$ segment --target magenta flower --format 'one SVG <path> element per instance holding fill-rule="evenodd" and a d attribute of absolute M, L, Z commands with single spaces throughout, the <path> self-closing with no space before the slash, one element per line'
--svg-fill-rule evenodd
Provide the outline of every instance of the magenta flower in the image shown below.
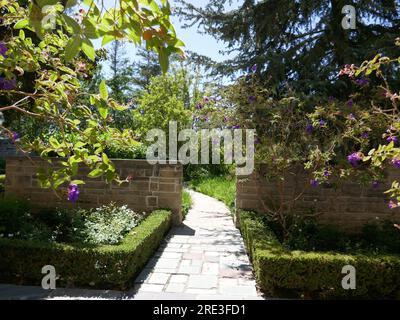
<path fill-rule="evenodd" d="M 68 187 L 68 201 L 72 202 L 76 202 L 78 200 L 80 192 L 77 185 L 75 184 L 70 184 Z"/>
<path fill-rule="evenodd" d="M 355 168 L 359 166 L 362 159 L 362 158 L 359 152 L 355 152 L 347 157 L 349 163 Z"/>
<path fill-rule="evenodd" d="M 306 127 L 306 131 L 308 134 L 312 134 L 313 133 L 313 129 L 314 129 L 312 124 L 310 123 L 308 123 Z"/>
<path fill-rule="evenodd" d="M 1 55 L 5 58 L 7 58 L 7 53 L 8 49 L 5 43 L 4 42 L 0 42 L 0 55 Z"/>
<path fill-rule="evenodd" d="M 369 79 L 368 79 L 364 77 L 365 78 L 357 79 L 355 82 L 357 85 L 363 87 L 369 84 Z"/>
<path fill-rule="evenodd" d="M 347 106 L 349 107 L 353 107 L 354 103 L 353 99 L 349 99 L 351 100 L 347 101 Z"/>
<path fill-rule="evenodd" d="M 255 96 L 252 95 L 248 97 L 248 101 L 251 103 L 255 103 L 257 99 Z"/>
<path fill-rule="evenodd" d="M 369 133 L 367 132 L 365 132 L 361 134 L 361 138 L 364 139 L 368 139 L 369 137 Z"/>
<path fill-rule="evenodd" d="M 398 158 L 396 158 L 391 161 L 394 167 L 399 168 L 400 170 L 400 159 Z"/>
<path fill-rule="evenodd" d="M 16 88 L 17 84 L 16 80 L 14 79 L 10 79 L 12 80 L 5 79 L 0 77 L 0 90 L 12 90 Z"/>
<path fill-rule="evenodd" d="M 317 187 L 319 183 L 318 182 L 316 179 L 312 179 L 311 181 L 310 179 L 310 183 L 312 187 Z"/>
<path fill-rule="evenodd" d="M 398 138 L 395 136 L 390 136 L 385 140 L 389 143 L 393 142 L 395 145 L 398 141 Z"/>
<path fill-rule="evenodd" d="M 399 203 L 392 199 L 392 201 L 391 199 L 388 205 L 389 209 L 394 209 L 398 207 L 399 205 Z"/>
<path fill-rule="evenodd" d="M 19 141 L 20 139 L 20 137 L 18 133 L 14 132 L 12 134 L 12 140 L 14 143 Z"/>

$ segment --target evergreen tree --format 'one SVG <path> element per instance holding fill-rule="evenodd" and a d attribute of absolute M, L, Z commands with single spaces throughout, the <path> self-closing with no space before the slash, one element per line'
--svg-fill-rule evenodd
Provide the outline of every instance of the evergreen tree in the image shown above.
<path fill-rule="evenodd" d="M 134 75 L 132 79 L 132 82 L 135 86 L 137 90 L 147 89 L 151 82 L 151 78 L 161 75 L 162 73 L 157 54 L 153 51 L 150 51 L 143 47 L 140 47 L 136 53 L 136 60 L 133 64 L 133 69 Z"/>
<path fill-rule="evenodd" d="M 133 66 L 126 54 L 125 45 L 122 41 L 114 41 L 111 47 L 108 52 L 108 60 L 111 73 L 107 83 L 110 89 L 110 96 L 117 101 L 121 103 L 125 104 L 129 102 L 132 96 L 133 92 L 133 79 L 134 73 Z"/>
<path fill-rule="evenodd" d="M 198 24 L 206 32 L 227 43 L 227 53 L 237 52 L 236 57 L 218 65 L 218 71 L 231 74 L 237 71 L 248 71 L 254 64 L 258 64 L 258 73 L 271 84 L 279 88 L 288 83 L 293 87 L 306 93 L 321 92 L 333 94 L 339 92 L 345 92 L 345 82 L 335 80 L 339 68 L 346 64 L 359 64 L 365 60 L 371 58 L 377 53 L 392 55 L 395 49 L 395 38 L 399 36 L 400 23 L 399 14 L 400 0 L 305 0 L 301 1 L 293 0 L 240 0 L 238 9 L 227 10 L 225 6 L 233 1 L 227 0 L 210 0 L 207 6 L 199 8 L 184 0 L 176 0 L 182 4 L 178 13 L 187 21 L 186 27 Z M 356 9 L 357 20 L 356 29 L 345 30 L 342 26 L 342 21 L 345 16 L 342 12 L 344 5 L 353 5 Z"/>

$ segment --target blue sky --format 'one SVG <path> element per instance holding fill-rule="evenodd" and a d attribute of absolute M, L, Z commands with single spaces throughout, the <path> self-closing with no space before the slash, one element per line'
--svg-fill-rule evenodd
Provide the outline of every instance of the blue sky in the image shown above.
<path fill-rule="evenodd" d="M 220 53 L 226 50 L 226 46 L 223 42 L 219 42 L 210 35 L 200 34 L 198 31 L 198 26 L 196 25 L 189 29 L 182 29 L 184 22 L 179 21 L 179 17 L 173 16 L 172 21 L 176 29 L 177 35 L 186 45 L 186 50 L 192 51 L 209 57 L 216 61 L 221 61 L 225 60 L 229 56 L 225 56 Z M 135 60 L 136 49 L 134 45 L 127 44 L 126 49 L 127 56 L 133 61 Z M 205 6 L 208 2 L 208 0 L 192 0 L 191 3 L 196 6 L 201 7 Z M 110 7 L 114 5 L 114 0 L 106 0 L 105 3 L 110 6 Z M 100 46 L 100 41 L 96 41 L 95 45 L 98 47 Z M 174 0 L 170 0 L 172 7 L 174 4 Z M 107 72 L 107 67 L 103 70 Z"/>

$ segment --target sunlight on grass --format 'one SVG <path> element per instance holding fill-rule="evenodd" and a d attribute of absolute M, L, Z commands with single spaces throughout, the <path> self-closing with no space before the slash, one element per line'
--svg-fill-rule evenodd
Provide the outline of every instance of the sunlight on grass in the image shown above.
<path fill-rule="evenodd" d="M 234 207 L 236 192 L 236 178 L 229 176 L 223 176 L 219 177 L 204 178 L 199 180 L 194 180 L 190 181 L 189 186 L 194 190 L 212 197 L 223 202 L 231 209 L 235 208 Z"/>

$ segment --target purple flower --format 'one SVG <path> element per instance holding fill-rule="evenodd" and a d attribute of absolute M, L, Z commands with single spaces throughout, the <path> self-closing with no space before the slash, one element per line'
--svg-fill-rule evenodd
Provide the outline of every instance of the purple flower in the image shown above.
<path fill-rule="evenodd" d="M 393 142 L 395 145 L 398 141 L 398 138 L 395 136 L 390 136 L 385 140 L 389 143 Z"/>
<path fill-rule="evenodd" d="M 225 115 L 223 120 L 225 123 L 228 122 L 229 118 L 226 116 Z"/>
<path fill-rule="evenodd" d="M 236 125 L 231 128 L 233 129 L 239 129 L 242 127 L 240 125 Z"/>
<path fill-rule="evenodd" d="M 251 103 L 255 103 L 257 99 L 255 96 L 252 95 L 248 97 L 248 101 Z"/>
<path fill-rule="evenodd" d="M 143 110 L 141 110 L 139 111 L 142 116 L 146 115 L 145 114 L 145 111 Z"/>
<path fill-rule="evenodd" d="M 16 80 L 14 79 L 10 79 L 12 80 L 5 79 L 0 77 L 0 90 L 12 90 L 16 88 L 17 84 Z"/>
<path fill-rule="evenodd" d="M 394 167 L 399 168 L 400 170 L 400 159 L 398 158 L 396 158 L 391 161 Z"/>
<path fill-rule="evenodd" d="M 205 122 L 209 122 L 209 117 L 205 117 L 204 120 Z"/>
<path fill-rule="evenodd" d="M 329 170 L 326 169 L 323 174 L 324 174 L 324 177 L 328 178 L 331 174 Z"/>
<path fill-rule="evenodd" d="M 353 113 L 352 113 L 350 114 L 349 115 L 349 119 L 353 121 L 357 120 L 356 119 Z"/>
<path fill-rule="evenodd" d="M 255 140 L 255 144 L 261 144 L 261 142 L 259 138 L 257 137 Z"/>
<path fill-rule="evenodd" d="M 308 134 L 312 134 L 313 133 L 313 129 L 314 129 L 312 124 L 310 123 L 308 123 L 306 127 L 306 131 Z"/>
<path fill-rule="evenodd" d="M 335 97 L 331 96 L 329 96 L 328 99 L 329 102 L 331 102 L 335 101 Z"/>
<path fill-rule="evenodd" d="M 394 209 L 398 207 L 399 205 L 399 203 L 392 199 L 392 201 L 391 199 L 388 205 L 389 209 Z"/>
<path fill-rule="evenodd" d="M 204 107 L 203 106 L 202 104 L 198 104 L 196 107 L 196 109 L 200 110 Z"/>
<path fill-rule="evenodd" d="M 251 71 L 254 73 L 256 73 L 258 68 L 257 64 L 255 64 L 251 67 Z"/>
<path fill-rule="evenodd" d="M 312 179 L 311 181 L 310 179 L 310 183 L 312 187 L 317 187 L 319 183 L 318 182 L 316 179 Z"/>
<path fill-rule="evenodd" d="M 368 139 L 369 137 L 369 133 L 367 132 L 365 132 L 361 134 L 361 138 L 364 139 Z"/>
<path fill-rule="evenodd" d="M 76 202 L 78 199 L 80 193 L 77 185 L 75 184 L 70 184 L 68 187 L 68 201 L 72 202 Z"/>
<path fill-rule="evenodd" d="M 357 79 L 355 82 L 357 85 L 362 87 L 368 85 L 369 83 L 369 79 L 365 78 L 360 78 L 362 79 Z"/>
<path fill-rule="evenodd" d="M 196 122 L 196 123 L 200 121 L 199 117 L 194 117 L 194 122 Z"/>
<path fill-rule="evenodd" d="M 353 99 L 349 99 L 351 100 L 347 101 L 347 106 L 349 107 L 353 107 L 354 103 Z"/>
<path fill-rule="evenodd" d="M 359 152 L 355 152 L 347 157 L 348 161 L 354 168 L 358 167 L 362 158 Z"/>
<path fill-rule="evenodd" d="M 203 101 L 206 103 L 210 102 L 210 98 L 208 96 L 204 96 Z"/>
<path fill-rule="evenodd" d="M 20 139 L 20 137 L 18 133 L 14 132 L 12 134 L 12 141 L 14 142 L 18 142 Z"/>
<path fill-rule="evenodd" d="M 7 56 L 7 54 L 6 54 L 8 50 L 8 49 L 4 42 L 0 42 L 0 55 L 2 55 L 5 59 Z"/>
<path fill-rule="evenodd" d="M 326 121 L 321 119 L 319 122 L 320 127 L 322 127 L 326 126 L 327 122 L 326 124 Z"/>
<path fill-rule="evenodd" d="M 380 183 L 378 182 L 380 181 L 373 181 L 372 185 L 374 189 L 375 188 L 378 188 Z"/>

